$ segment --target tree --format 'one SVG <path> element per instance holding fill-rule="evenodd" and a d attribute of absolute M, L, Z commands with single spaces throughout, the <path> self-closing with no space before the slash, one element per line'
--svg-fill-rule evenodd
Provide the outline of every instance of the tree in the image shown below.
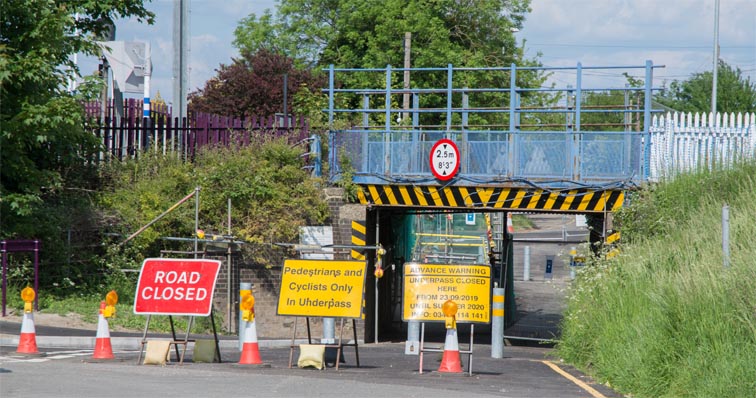
<path fill-rule="evenodd" d="M 80 171 L 86 164 L 86 156 L 96 151 L 96 142 L 93 136 L 85 130 L 83 108 L 80 101 L 92 92 L 92 85 L 84 85 L 78 94 L 64 91 L 68 80 L 78 74 L 78 70 L 69 57 L 76 53 L 95 55 L 101 50 L 94 40 L 106 31 L 114 18 L 133 16 L 152 23 L 153 15 L 144 8 L 141 0 L 88 0 L 66 1 L 30 0 L 0 0 L 0 27 L 0 104 L 0 153 L 2 160 L 0 182 L 1 211 L 4 217 L 1 234 L 7 236 L 12 233 L 8 226 L 23 221 L 16 218 L 31 215 L 45 198 L 65 188 L 83 188 L 87 182 Z"/>
<path fill-rule="evenodd" d="M 473 67 L 508 66 L 512 63 L 522 66 L 536 66 L 538 61 L 525 59 L 523 48 L 517 46 L 512 30 L 522 27 L 524 16 L 530 9 L 528 0 L 281 0 L 275 15 L 268 11 L 259 18 L 253 14 L 241 21 L 235 32 L 235 44 L 240 50 L 253 52 L 264 49 L 283 53 L 295 59 L 298 65 L 322 67 L 332 64 L 339 68 L 382 68 L 387 65 L 402 66 L 404 58 L 403 39 L 406 31 L 412 34 L 412 67 L 443 67 L 449 64 L 459 67 Z M 455 77 L 455 86 L 483 87 L 505 87 L 509 85 L 509 72 L 501 71 L 482 74 L 458 73 Z M 428 74 L 412 73 L 412 87 L 446 87 L 446 78 L 443 73 Z M 343 84 L 352 87 L 379 87 L 385 83 L 378 75 L 355 74 L 344 77 Z M 517 86 L 522 87 L 538 87 L 546 80 L 544 74 L 525 71 L 518 73 Z M 501 106 L 507 93 L 485 94 L 477 105 Z M 421 99 L 423 107 L 436 107 L 445 100 L 437 95 L 426 95 Z M 542 94 L 528 93 L 523 95 L 522 104 L 527 105 L 534 96 L 544 103 Z M 394 83 L 398 89 L 402 83 L 397 78 Z"/>
<path fill-rule="evenodd" d="M 740 69 L 732 67 L 720 59 L 717 76 L 717 111 L 722 112 L 756 112 L 756 82 L 751 82 L 750 78 L 743 75 Z M 664 105 L 682 112 L 710 112 L 713 76 L 712 72 L 695 73 L 686 81 L 673 81 L 668 88 L 656 96 L 655 100 Z"/>
<path fill-rule="evenodd" d="M 281 0 L 275 17 L 268 11 L 259 19 L 253 14 L 241 21 L 235 32 L 235 44 L 239 49 L 254 52 L 263 48 L 283 53 L 304 63 L 323 66 L 332 63 L 340 67 L 382 67 L 388 64 L 401 65 L 403 58 L 402 40 L 406 31 L 413 34 L 413 65 L 423 67 L 451 64 L 474 66 L 499 66 L 521 60 L 522 54 L 517 50 L 512 29 L 521 28 L 525 13 L 529 11 L 529 0 L 386 0 Z"/>
<path fill-rule="evenodd" d="M 254 53 L 244 50 L 241 57 L 233 60 L 232 65 L 221 65 L 216 76 L 207 81 L 204 88 L 190 94 L 190 110 L 222 115 L 241 117 L 262 115 L 269 116 L 283 111 L 283 87 L 284 75 L 287 75 L 287 109 L 291 111 L 293 98 L 300 89 L 317 90 L 322 86 L 323 80 L 314 76 L 309 70 L 295 68 L 292 59 L 264 48 Z"/>

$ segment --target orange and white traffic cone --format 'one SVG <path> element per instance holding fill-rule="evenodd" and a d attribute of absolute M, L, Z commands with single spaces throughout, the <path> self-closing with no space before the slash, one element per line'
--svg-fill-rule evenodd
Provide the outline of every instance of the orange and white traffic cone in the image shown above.
<path fill-rule="evenodd" d="M 513 226 L 512 217 L 511 213 L 507 213 L 507 233 L 509 234 L 513 234 L 514 232 Z"/>
<path fill-rule="evenodd" d="M 111 343 L 108 322 L 104 315 L 106 304 L 103 300 L 100 306 L 98 325 L 96 336 L 96 343 L 92 359 L 114 359 L 114 356 Z"/>
<path fill-rule="evenodd" d="M 438 370 L 440 372 L 455 373 L 459 373 L 463 372 L 462 368 L 458 342 L 457 331 L 456 327 L 451 329 L 447 329 L 446 334 L 443 356 L 442 359 L 441 364 Z"/>
<path fill-rule="evenodd" d="M 243 338 L 242 352 L 238 364 L 252 364 L 257 365 L 262 363 L 259 353 L 259 349 L 257 337 L 254 310 L 255 299 L 250 292 L 242 297 L 240 304 L 240 309 L 242 312 L 242 320 L 245 321 L 245 325 L 242 338 Z"/>
<path fill-rule="evenodd" d="M 457 312 L 458 306 L 452 300 L 448 300 L 442 305 L 442 310 L 445 316 L 446 331 L 446 335 L 442 360 L 438 372 L 459 373 L 463 372 L 461 364 L 455 316 Z"/>
<path fill-rule="evenodd" d="M 39 354 L 36 342 L 36 334 L 32 312 L 24 312 L 21 330 L 20 333 L 19 342 L 16 353 L 23 354 Z"/>
<path fill-rule="evenodd" d="M 255 321 L 246 321 L 245 327 L 243 331 L 243 343 L 241 357 L 238 364 L 262 364 L 259 352 Z"/>

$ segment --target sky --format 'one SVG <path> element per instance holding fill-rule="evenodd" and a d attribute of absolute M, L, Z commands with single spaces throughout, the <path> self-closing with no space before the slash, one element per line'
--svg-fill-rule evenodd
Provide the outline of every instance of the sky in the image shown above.
<path fill-rule="evenodd" d="M 525 41 L 527 59 L 538 56 L 543 65 L 551 67 L 599 66 L 643 66 L 647 60 L 665 67 L 654 69 L 654 86 L 660 86 L 673 80 L 688 80 L 692 74 L 711 71 L 713 66 L 715 0 L 531 0 L 532 13 L 527 14 L 523 28 L 514 34 L 519 42 Z M 190 56 L 189 91 L 195 91 L 214 75 L 221 64 L 229 64 L 239 53 L 233 46 L 234 30 L 241 19 L 253 13 L 259 16 L 268 8 L 275 12 L 276 0 L 190 0 Z M 154 0 L 145 6 L 156 14 L 155 25 L 142 24 L 134 20 L 116 21 L 116 40 L 132 41 L 150 41 L 152 48 L 153 73 L 151 83 L 153 100 L 158 89 L 162 98 L 171 104 L 172 88 L 172 26 L 173 0 Z M 719 31 L 720 59 L 739 69 L 756 84 L 756 0 L 720 0 Z M 642 78 L 643 70 L 584 71 L 583 84 L 599 88 L 620 87 L 624 85 L 623 71 Z M 556 85 L 575 84 L 574 73 L 556 71 L 550 78 Z M 96 61 L 83 59 L 80 64 L 83 74 L 96 70 Z"/>

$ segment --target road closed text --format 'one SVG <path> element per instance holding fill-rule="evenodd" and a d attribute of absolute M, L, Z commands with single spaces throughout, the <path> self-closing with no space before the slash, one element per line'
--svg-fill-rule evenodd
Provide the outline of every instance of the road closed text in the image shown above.
<path fill-rule="evenodd" d="M 208 295 L 207 288 L 196 286 L 201 279 L 201 274 L 197 272 L 157 271 L 154 278 L 155 286 L 146 286 L 140 291 L 141 298 L 148 300 L 152 299 L 157 300 L 205 300 Z M 170 286 L 161 286 L 166 283 Z"/>
<path fill-rule="evenodd" d="M 136 294 L 135 307 L 135 313 L 154 314 L 199 315 L 208 315 L 211 307 L 213 292 L 220 264 L 216 261 L 208 260 L 153 259 L 145 261 L 141 272 Z"/>

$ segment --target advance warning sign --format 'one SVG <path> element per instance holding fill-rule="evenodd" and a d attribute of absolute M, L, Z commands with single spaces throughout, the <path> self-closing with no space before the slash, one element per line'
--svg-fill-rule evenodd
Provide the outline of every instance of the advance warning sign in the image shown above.
<path fill-rule="evenodd" d="M 146 259 L 143 263 L 140 273 L 135 296 L 134 309 L 134 314 L 150 314 L 204 316 L 210 315 L 215 285 L 221 264 L 218 260 L 192 259 L 177 259 L 157 258 L 155 259 Z"/>
<path fill-rule="evenodd" d="M 281 285 L 277 309 L 277 315 L 324 317 L 359 318 L 362 314 L 362 303 L 365 280 L 365 271 L 366 265 L 364 261 L 303 260 L 290 260 L 285 261 L 282 271 Z"/>
<path fill-rule="evenodd" d="M 443 303 L 448 300 L 454 301 L 458 307 L 456 321 L 460 323 L 490 323 L 491 282 L 491 270 L 489 266 L 477 265 L 456 265 L 413 263 L 404 263 L 403 321 L 444 321 L 444 315 L 442 309 Z"/>

